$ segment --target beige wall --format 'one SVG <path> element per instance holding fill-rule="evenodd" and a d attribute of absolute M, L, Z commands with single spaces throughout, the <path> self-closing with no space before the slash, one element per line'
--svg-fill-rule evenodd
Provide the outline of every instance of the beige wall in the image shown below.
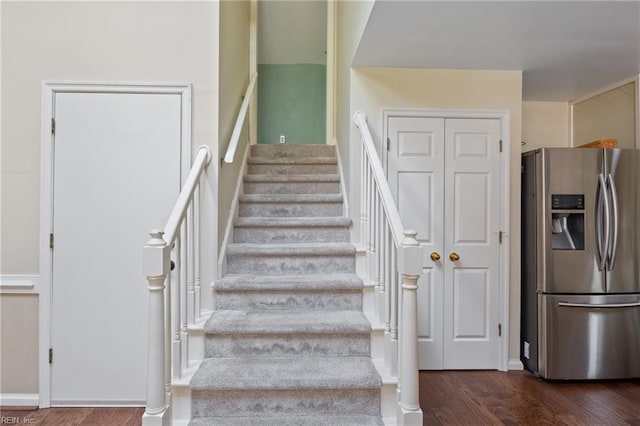
<path fill-rule="evenodd" d="M 573 105 L 573 146 L 579 146 L 596 140 L 613 138 L 618 139 L 618 148 L 635 148 L 636 144 L 637 96 L 636 82 L 634 81 L 579 102 Z"/>
<path fill-rule="evenodd" d="M 249 1 L 220 2 L 220 31 L 219 38 L 220 42 L 219 79 L 219 150 L 217 159 L 224 157 L 226 152 L 235 123 L 249 80 L 249 37 L 250 5 Z M 241 167 L 244 153 L 248 145 L 248 137 L 249 133 L 245 124 L 234 163 L 224 165 L 219 171 L 218 226 L 218 248 L 221 245 L 232 205 L 236 184 Z"/>
<path fill-rule="evenodd" d="M 522 129 L 522 73 L 514 71 L 476 71 L 452 70 L 376 68 L 358 68 L 351 71 L 351 115 L 358 110 L 366 112 L 374 142 L 380 147 L 382 127 L 382 109 L 387 108 L 471 109 L 497 109 L 510 111 L 510 141 L 511 145 L 510 158 L 510 221 L 511 227 L 509 231 L 510 245 L 509 283 L 510 287 L 510 358 L 519 360 L 520 296 L 520 147 Z M 359 139 L 358 130 L 351 125 L 350 164 L 351 182 L 359 182 L 359 144 L 355 142 Z M 352 184 L 350 194 L 351 216 L 355 224 L 359 219 L 359 188 Z"/>
<path fill-rule="evenodd" d="M 532 150 L 543 147 L 570 147 L 570 123 L 569 112 L 570 108 L 568 102 L 523 102 L 522 109 L 522 141 L 527 143 L 521 147 L 523 152 Z"/>
<path fill-rule="evenodd" d="M 193 83 L 193 103 L 192 134 L 194 147 L 205 143 L 217 154 L 218 60 L 218 2 L 1 2 L 2 104 L 2 140 L 1 235 L 0 274 L 39 274 L 39 267 L 41 86 L 43 80 L 171 82 Z M 0 393 L 37 392 L 37 363 L 35 358 L 19 356 L 21 348 L 33 346 L 33 336 L 37 336 L 37 296 L 13 296 L 1 295 L 2 309 L 2 324 L 25 324 L 19 335 L 11 335 L 11 344 L 1 346 L 3 376 Z M 212 200 L 217 198 L 216 162 L 215 158 L 204 192 L 204 225 L 203 258 L 214 259 L 216 255 L 217 210 Z M 203 273 L 202 282 L 207 284 L 215 273 L 215 265 Z M 4 372 L 10 370 L 13 374 L 5 376 Z M 78 161 L 91 161 L 96 159 L 78 159 Z"/>
<path fill-rule="evenodd" d="M 335 105 L 336 137 L 344 171 L 345 183 L 349 188 L 349 154 L 349 141 L 352 124 L 352 119 L 350 107 L 350 90 L 351 64 L 370 14 L 374 4 L 372 0 L 362 1 L 336 1 L 336 96 Z"/>
<path fill-rule="evenodd" d="M 13 294 L 9 295 L 5 294 L 0 297 L 0 348 L 0 393 L 33 394 L 38 393 L 38 318 L 37 314 L 38 304 L 38 296 Z"/>
<path fill-rule="evenodd" d="M 327 28 L 327 1 L 308 0 L 302 1 L 280 0 L 258 1 L 258 64 L 326 64 Z"/>

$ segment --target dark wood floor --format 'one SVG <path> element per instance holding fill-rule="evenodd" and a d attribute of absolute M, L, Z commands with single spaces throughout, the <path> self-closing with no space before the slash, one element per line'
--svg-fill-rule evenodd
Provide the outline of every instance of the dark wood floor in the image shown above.
<path fill-rule="evenodd" d="M 640 425 L 640 380 L 625 381 L 575 382 L 546 382 L 525 372 L 467 371 L 449 371 L 445 372 L 420 372 L 420 404 L 424 414 L 424 423 L 430 425 L 491 425 L 496 424 L 521 425 Z"/>
<path fill-rule="evenodd" d="M 640 380 L 591 382 L 546 382 L 524 372 L 468 371 L 448 371 L 444 372 L 420 372 L 420 404 L 424 414 L 424 423 L 428 425 L 549 425 L 631 425 L 640 426 Z M 19 418 L 20 425 L 31 424 L 35 425 L 66 426 L 82 425 L 91 426 L 132 426 L 141 424 L 142 408 L 55 408 L 33 411 L 10 411 L 2 410 L 0 423 L 7 424 L 6 418 Z"/>

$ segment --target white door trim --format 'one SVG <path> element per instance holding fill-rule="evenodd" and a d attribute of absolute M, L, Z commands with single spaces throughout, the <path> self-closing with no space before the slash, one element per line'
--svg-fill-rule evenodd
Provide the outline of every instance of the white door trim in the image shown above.
<path fill-rule="evenodd" d="M 336 81 L 336 65 L 337 61 L 336 56 L 337 51 L 336 46 L 337 39 L 335 35 L 336 31 L 337 0 L 327 0 L 327 26 L 326 65 L 326 101 L 325 124 L 326 128 L 325 133 L 326 144 L 332 145 L 336 145 L 335 123 Z"/>
<path fill-rule="evenodd" d="M 500 339 L 498 367 L 500 371 L 508 371 L 509 367 L 509 274 L 510 252 L 510 124 L 510 110 L 468 110 L 446 109 L 403 109 L 393 108 L 391 109 L 383 109 L 383 122 L 382 134 L 386 138 L 388 129 L 387 125 L 389 117 L 418 117 L 441 118 L 463 118 L 500 119 L 502 146 L 500 185 L 500 228 L 503 232 L 503 240 L 499 247 L 499 258 L 500 262 L 499 273 L 499 315 L 502 331 Z M 381 141 L 382 145 L 378 147 L 381 154 L 383 166 L 387 171 L 387 151 L 384 147 L 386 141 Z"/>
<path fill-rule="evenodd" d="M 181 184 L 185 180 L 190 168 L 192 147 L 191 140 L 191 85 L 184 83 L 147 83 L 125 82 L 89 82 L 67 81 L 43 81 L 42 86 L 41 149 L 41 189 L 40 210 L 41 214 L 40 241 L 39 333 L 39 408 L 49 408 L 51 404 L 51 371 L 49 361 L 49 350 L 51 343 L 51 302 L 52 280 L 52 254 L 49 244 L 49 235 L 52 228 L 53 198 L 53 146 L 54 136 L 51 131 L 52 117 L 54 117 L 55 97 L 56 93 L 125 93 L 148 94 L 177 94 L 181 96 L 181 121 L 183 125 L 181 131 Z M 153 153 L 149 153 L 149 159 L 153 160 Z"/>

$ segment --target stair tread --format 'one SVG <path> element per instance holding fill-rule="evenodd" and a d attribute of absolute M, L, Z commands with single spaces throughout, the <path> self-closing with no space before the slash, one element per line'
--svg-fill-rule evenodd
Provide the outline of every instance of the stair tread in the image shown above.
<path fill-rule="evenodd" d="M 192 419 L 189 424 L 191 426 L 252 426 L 287 426 L 291 425 L 302 426 L 335 426 L 339 425 L 362 426 L 384 426 L 381 416 L 363 415 L 330 415 L 324 414 L 320 416 L 314 415 L 268 416 L 261 414 L 260 417 L 248 417 L 244 416 L 238 417 L 202 417 Z"/>
<path fill-rule="evenodd" d="M 347 256 L 354 255 L 356 250 L 354 245 L 350 243 L 297 243 L 275 244 L 243 243 L 235 243 L 227 245 L 227 256 L 261 256 L 265 257 L 284 256 L 315 256 L 338 255 L 343 255 Z"/>
<path fill-rule="evenodd" d="M 353 310 L 333 311 L 329 312 L 320 310 L 294 310 L 287 309 L 283 310 L 218 310 L 213 312 L 203 327 L 206 334 L 328 334 L 367 333 L 371 332 L 371 326 L 362 312 Z"/>
<path fill-rule="evenodd" d="M 381 379 L 373 363 L 369 357 L 262 357 L 258 358 L 211 358 L 205 359 L 191 381 L 190 386 L 193 391 L 237 390 L 276 390 L 333 389 L 379 389 L 382 384 Z"/>
<path fill-rule="evenodd" d="M 314 217 L 305 216 L 301 217 L 265 217 L 249 216 L 247 217 L 239 217 L 234 220 L 234 226 L 239 227 L 320 227 L 349 227 L 352 223 L 351 219 L 343 216 L 333 216 L 324 217 L 320 216 Z"/>
<path fill-rule="evenodd" d="M 300 158 L 292 157 L 276 158 L 256 156 L 248 157 L 248 164 L 263 164 L 286 165 L 305 165 L 328 164 L 332 165 L 337 164 L 337 157 L 304 157 Z"/>
<path fill-rule="evenodd" d="M 265 275 L 243 274 L 229 274 L 221 279 L 216 281 L 214 285 L 215 291 L 284 291 L 293 290 L 297 291 L 348 290 L 361 290 L 363 286 L 362 280 L 355 274 L 348 274 L 311 274 L 303 275 L 299 274 L 291 275 Z"/>
<path fill-rule="evenodd" d="M 242 202 L 265 203 L 338 203 L 343 201 L 343 194 L 244 194 L 239 196 L 239 201 Z"/>
<path fill-rule="evenodd" d="M 341 177 L 337 174 L 283 174 L 285 175 L 277 174 L 247 174 L 244 178 L 244 182 L 268 182 L 281 183 L 304 182 L 339 182 Z"/>

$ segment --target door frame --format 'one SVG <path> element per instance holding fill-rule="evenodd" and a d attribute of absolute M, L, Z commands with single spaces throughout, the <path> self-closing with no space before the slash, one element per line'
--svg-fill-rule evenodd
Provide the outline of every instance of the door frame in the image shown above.
<path fill-rule="evenodd" d="M 505 237 L 499 247 L 499 286 L 498 305 L 499 309 L 498 316 L 502 330 L 502 334 L 499 338 L 499 348 L 498 371 L 509 371 L 509 344 L 510 338 L 509 315 L 509 303 L 510 299 L 509 288 L 510 240 L 510 149 L 510 110 L 485 110 L 453 109 L 406 109 L 392 108 L 383 110 L 382 131 L 383 138 L 387 138 L 388 120 L 392 117 L 416 117 L 454 119 L 496 119 L 500 120 L 502 144 L 502 155 L 500 159 L 500 174 L 499 178 L 500 186 L 500 216 L 499 221 L 502 232 Z M 385 173 L 388 169 L 387 160 L 388 162 L 387 150 L 382 145 L 379 148 Z"/>
<path fill-rule="evenodd" d="M 181 186 L 190 170 L 192 146 L 191 135 L 191 83 L 107 82 L 63 81 L 42 81 L 41 150 L 40 242 L 39 247 L 40 263 L 39 322 L 38 357 L 39 374 L 39 408 L 47 408 L 51 407 L 51 370 L 49 362 L 49 349 L 51 345 L 52 309 L 52 266 L 53 262 L 49 239 L 53 221 L 53 207 L 54 135 L 52 131 L 52 121 L 55 111 L 55 95 L 61 93 L 101 93 L 124 94 L 175 94 L 181 96 L 181 153 L 180 166 Z"/>

